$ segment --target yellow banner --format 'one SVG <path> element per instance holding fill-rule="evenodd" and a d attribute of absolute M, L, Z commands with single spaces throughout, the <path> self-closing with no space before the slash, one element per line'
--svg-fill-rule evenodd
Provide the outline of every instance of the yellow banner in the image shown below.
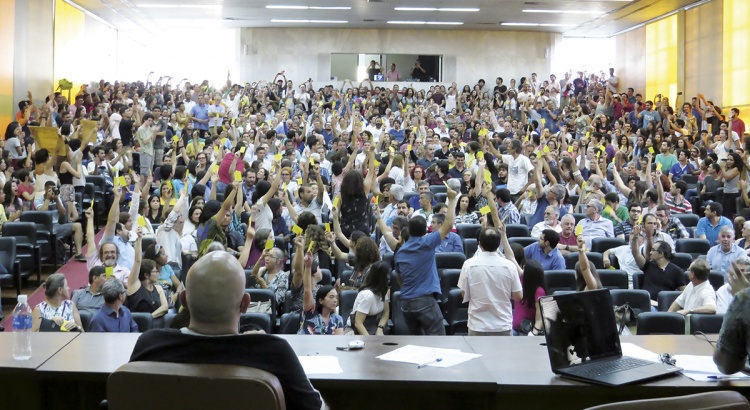
<path fill-rule="evenodd" d="M 35 142 L 37 149 L 44 148 L 48 149 L 51 155 L 56 148 L 59 138 L 58 129 L 54 127 L 29 127 L 32 136 Z M 58 155 L 66 155 L 65 147 L 63 144 L 58 152 Z"/>

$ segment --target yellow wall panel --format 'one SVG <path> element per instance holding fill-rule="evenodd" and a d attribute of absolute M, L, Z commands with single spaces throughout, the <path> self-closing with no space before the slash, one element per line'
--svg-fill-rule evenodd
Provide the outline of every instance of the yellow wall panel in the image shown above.
<path fill-rule="evenodd" d="M 82 66 L 89 60 L 96 57 L 92 55 L 86 55 L 85 14 L 61 0 L 56 0 L 54 18 L 55 25 L 54 30 L 54 84 L 56 88 L 59 80 L 64 78 L 74 83 L 70 96 L 75 96 L 80 85 L 93 79 L 84 77 L 85 71 Z"/>
<path fill-rule="evenodd" d="M 658 93 L 674 101 L 676 97 L 678 85 L 678 46 L 678 15 L 674 15 L 646 25 L 646 94 L 643 99 L 653 100 Z"/>
<path fill-rule="evenodd" d="M 723 64 L 723 107 L 738 107 L 750 105 L 750 96 L 748 92 L 750 85 L 750 22 L 747 17 L 750 12 L 750 2 L 746 0 L 724 0 L 724 10 L 723 15 L 724 19 Z M 741 108 L 741 112 L 747 119 L 747 112 L 743 113 Z"/>
<path fill-rule="evenodd" d="M 0 55 L 5 57 L 0 59 L 0 134 L 3 135 L 8 124 L 13 120 L 15 112 L 13 98 L 13 80 L 14 62 L 12 56 L 14 55 L 15 5 L 15 0 L 0 0 L 0 36 Z"/>

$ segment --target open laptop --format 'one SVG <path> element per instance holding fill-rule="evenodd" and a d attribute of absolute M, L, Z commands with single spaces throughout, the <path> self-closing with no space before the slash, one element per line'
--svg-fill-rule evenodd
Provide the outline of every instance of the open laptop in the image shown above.
<path fill-rule="evenodd" d="M 628 357 L 623 357 L 613 309 L 613 303 L 608 289 L 569 293 L 540 298 L 541 313 L 543 318 L 546 342 L 552 371 L 561 376 L 599 384 L 612 385 L 622 385 L 659 377 L 676 373 L 683 369 L 674 366 Z"/>

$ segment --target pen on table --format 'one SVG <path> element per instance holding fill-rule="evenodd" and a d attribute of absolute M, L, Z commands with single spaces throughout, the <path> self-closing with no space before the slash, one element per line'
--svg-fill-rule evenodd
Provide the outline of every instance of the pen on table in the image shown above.
<path fill-rule="evenodd" d="M 440 358 L 436 358 L 436 359 L 420 364 L 419 364 L 417 368 L 419 369 L 427 366 L 430 364 L 434 363 L 438 363 L 442 361 L 444 359 Z"/>
<path fill-rule="evenodd" d="M 711 380 L 748 380 L 748 377 L 734 376 L 723 376 L 711 375 L 707 377 L 707 378 Z"/>

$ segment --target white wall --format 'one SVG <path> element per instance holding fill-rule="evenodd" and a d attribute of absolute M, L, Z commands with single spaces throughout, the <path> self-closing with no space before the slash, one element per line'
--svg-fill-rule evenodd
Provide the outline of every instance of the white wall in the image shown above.
<path fill-rule="evenodd" d="M 13 84 L 14 93 L 13 100 L 14 112 L 17 111 L 17 102 L 27 99 L 27 91 L 31 91 L 36 104 L 42 104 L 53 88 L 53 19 L 52 6 L 49 0 L 16 1 L 14 55 L 9 57 L 13 59 L 14 67 Z"/>
<path fill-rule="evenodd" d="M 443 82 L 456 81 L 460 84 L 474 84 L 483 77 L 490 86 L 497 76 L 502 76 L 508 84 L 510 78 L 519 78 L 534 72 L 545 78 L 550 73 L 553 41 L 561 35 L 553 33 L 533 32 L 442 30 L 377 30 L 321 29 L 247 28 L 240 31 L 240 71 L 243 82 L 260 79 L 271 80 L 277 72 L 285 70 L 288 79 L 298 83 L 309 78 L 316 80 L 318 85 L 330 82 L 331 53 L 369 53 L 422 54 L 443 55 Z"/>

